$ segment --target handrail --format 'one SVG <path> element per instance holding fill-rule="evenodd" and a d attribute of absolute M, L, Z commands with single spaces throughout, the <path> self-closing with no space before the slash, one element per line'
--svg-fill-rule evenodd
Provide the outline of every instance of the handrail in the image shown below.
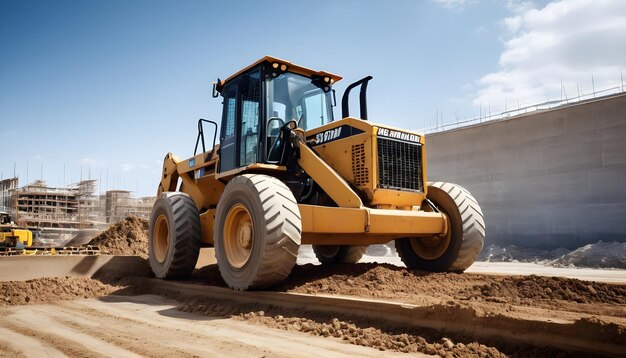
<path fill-rule="evenodd" d="M 214 148 L 216 140 L 217 130 L 218 126 L 216 122 L 213 121 L 200 118 L 198 121 L 198 134 L 195 146 L 194 153 L 194 157 L 197 153 L 198 145 L 200 143 L 200 139 L 202 139 L 202 153 L 206 152 L 204 134 L 202 122 L 206 122 L 211 124 L 215 127 L 213 139 L 213 143 L 211 147 L 212 148 Z M 214 154 L 212 151 L 211 154 L 211 158 L 212 158 Z"/>

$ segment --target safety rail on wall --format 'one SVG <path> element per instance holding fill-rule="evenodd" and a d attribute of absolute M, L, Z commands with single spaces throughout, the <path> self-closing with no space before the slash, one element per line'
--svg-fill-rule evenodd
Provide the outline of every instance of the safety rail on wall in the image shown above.
<path fill-rule="evenodd" d="M 520 104 L 515 108 L 495 114 L 491 114 L 487 112 L 487 108 L 480 108 L 481 114 L 451 122 L 443 123 L 438 123 L 434 126 L 423 129 L 422 132 L 426 134 L 440 132 L 486 122 L 500 120 L 532 112 L 543 111 L 553 109 L 559 107 L 601 99 L 619 94 L 626 93 L 626 88 L 623 84 L 597 90 L 587 94 L 581 93 L 577 96 L 573 97 L 563 96 L 562 92 L 562 99 L 551 100 L 536 104 L 526 105 L 523 106 Z"/>

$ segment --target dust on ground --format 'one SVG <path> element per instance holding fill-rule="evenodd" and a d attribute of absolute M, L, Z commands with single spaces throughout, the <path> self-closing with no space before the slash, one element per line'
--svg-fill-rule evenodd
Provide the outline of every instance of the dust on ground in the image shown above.
<path fill-rule="evenodd" d="M 134 216 L 130 216 L 125 219 L 117 223 L 112 225 L 106 230 L 89 242 L 89 245 L 98 246 L 102 254 L 119 255 L 133 255 L 140 256 L 144 258 L 148 258 L 148 232 L 149 224 L 147 220 Z"/>

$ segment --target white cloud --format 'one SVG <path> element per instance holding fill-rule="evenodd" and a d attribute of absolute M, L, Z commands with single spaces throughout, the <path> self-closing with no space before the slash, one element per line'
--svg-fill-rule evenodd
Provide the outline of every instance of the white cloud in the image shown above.
<path fill-rule="evenodd" d="M 533 1 L 523 0 L 507 0 L 506 5 L 508 9 L 515 13 L 521 13 L 529 10 L 535 7 Z"/>
<path fill-rule="evenodd" d="M 119 165 L 121 166 L 120 167 L 123 172 L 127 172 L 133 169 L 134 166 L 132 164 L 124 163 Z"/>
<path fill-rule="evenodd" d="M 433 0 L 434 2 L 439 4 L 447 8 L 456 8 L 460 7 L 464 5 L 469 2 L 466 0 Z"/>
<path fill-rule="evenodd" d="M 505 100 L 511 105 L 536 103 L 550 99 L 559 99 L 563 90 L 568 97 L 576 96 L 579 90 L 588 93 L 592 91 L 591 77 L 593 73 L 596 90 L 620 84 L 620 70 L 626 70 L 626 0 L 561 0 L 552 2 L 540 9 L 533 8 L 526 2 L 510 3 L 511 11 L 517 12 L 514 16 L 504 19 L 504 24 L 510 32 L 499 60 L 499 70 L 484 76 L 477 82 L 482 87 L 474 96 L 474 105 L 504 106 Z"/>

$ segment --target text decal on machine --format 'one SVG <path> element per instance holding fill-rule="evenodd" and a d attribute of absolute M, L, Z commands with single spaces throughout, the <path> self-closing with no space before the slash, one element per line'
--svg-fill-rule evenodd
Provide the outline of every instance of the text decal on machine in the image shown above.
<path fill-rule="evenodd" d="M 327 131 L 316 134 L 316 144 L 320 144 L 326 142 L 339 138 L 341 134 L 342 127 L 338 127 Z"/>
<path fill-rule="evenodd" d="M 420 136 L 413 134 L 400 131 L 384 128 L 378 127 L 378 136 L 380 136 L 409 142 L 418 143 L 420 142 Z"/>

